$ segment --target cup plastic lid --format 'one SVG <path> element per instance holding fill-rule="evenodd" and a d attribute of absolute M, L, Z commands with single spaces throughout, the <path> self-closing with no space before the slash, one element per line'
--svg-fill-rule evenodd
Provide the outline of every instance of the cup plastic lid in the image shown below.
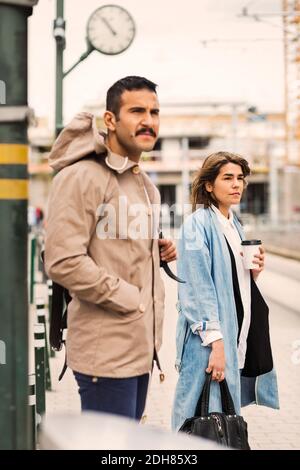
<path fill-rule="evenodd" d="M 254 240 L 244 240 L 240 243 L 243 245 L 258 245 L 262 244 L 261 240 L 256 240 L 252 239 Z"/>

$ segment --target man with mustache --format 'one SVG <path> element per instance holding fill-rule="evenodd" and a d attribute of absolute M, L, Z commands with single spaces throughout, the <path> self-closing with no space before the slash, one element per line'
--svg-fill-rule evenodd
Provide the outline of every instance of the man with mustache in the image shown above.
<path fill-rule="evenodd" d="M 88 113 L 80 113 L 61 133 L 54 145 L 49 158 L 50 164 L 58 173 L 54 178 L 49 203 L 45 251 L 45 264 L 49 277 L 69 290 L 72 299 L 68 306 L 67 363 L 73 371 L 79 387 L 82 410 L 93 410 L 121 415 L 140 420 L 144 410 L 150 373 L 155 359 L 159 367 L 157 354 L 161 344 L 164 301 L 164 289 L 160 274 L 160 260 L 168 262 L 176 259 L 176 249 L 172 240 L 158 239 L 158 217 L 160 198 L 158 190 L 139 166 L 140 154 L 152 150 L 158 137 L 159 125 L 159 106 L 155 84 L 143 77 L 129 76 L 118 81 L 108 90 L 104 121 L 107 128 L 107 135 L 97 130 L 94 117 Z M 147 236 L 140 236 L 134 216 L 137 207 L 142 210 L 142 216 L 139 220 L 146 230 Z"/>

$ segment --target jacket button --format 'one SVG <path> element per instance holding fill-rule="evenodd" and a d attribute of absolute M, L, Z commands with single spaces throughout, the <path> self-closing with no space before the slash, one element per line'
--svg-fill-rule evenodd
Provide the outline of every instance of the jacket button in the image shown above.
<path fill-rule="evenodd" d="M 97 383 L 98 382 L 98 378 L 97 377 L 93 377 L 92 380 L 93 383 Z"/>
<path fill-rule="evenodd" d="M 135 166 L 132 168 L 132 172 L 136 175 L 140 173 L 140 168 L 137 164 L 137 166 Z"/>
<path fill-rule="evenodd" d="M 145 306 L 142 304 L 140 304 L 139 307 L 139 311 L 143 313 L 144 311 L 145 313 Z"/>

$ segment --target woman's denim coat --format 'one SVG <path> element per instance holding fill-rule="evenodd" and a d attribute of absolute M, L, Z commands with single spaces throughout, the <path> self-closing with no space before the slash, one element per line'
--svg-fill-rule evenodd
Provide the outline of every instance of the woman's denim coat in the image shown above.
<path fill-rule="evenodd" d="M 176 389 L 173 410 L 172 427 L 177 430 L 183 423 L 185 419 L 194 416 L 196 405 L 203 386 L 211 348 L 202 346 L 198 330 L 220 329 L 223 335 L 226 364 L 225 376 L 235 405 L 236 414 L 240 414 L 240 407 L 253 403 L 278 409 L 279 405 L 276 375 L 275 370 L 257 377 L 241 377 L 238 367 L 237 344 L 238 326 L 232 281 L 231 260 L 226 242 L 215 213 L 210 209 L 201 208 L 188 217 L 181 229 L 179 242 L 178 275 L 187 282 L 179 285 L 178 318 L 176 337 L 177 356 L 176 361 L 176 367 L 179 372 L 179 377 Z M 212 382 L 210 397 L 209 411 L 221 411 L 219 386 L 217 382 Z M 241 226 L 235 216 L 234 221 L 242 240 L 244 237 Z"/>

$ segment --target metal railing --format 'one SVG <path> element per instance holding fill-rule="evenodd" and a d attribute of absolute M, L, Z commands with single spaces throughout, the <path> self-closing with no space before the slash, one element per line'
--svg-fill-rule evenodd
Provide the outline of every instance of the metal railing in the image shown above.
<path fill-rule="evenodd" d="M 39 429 L 46 412 L 46 391 L 52 391 L 50 364 L 50 357 L 53 357 L 54 351 L 50 353 L 48 330 L 48 325 L 52 301 L 52 281 L 47 279 L 44 270 L 41 256 L 41 252 L 43 248 L 43 234 L 38 230 L 33 230 L 29 235 L 28 251 L 29 265 L 29 280 L 28 284 L 30 304 L 30 325 L 31 334 L 29 340 L 30 347 L 34 348 L 32 369 L 28 379 L 29 394 L 28 405 L 30 408 L 30 413 L 32 429 L 32 449 L 36 449 Z M 37 289 L 42 286 L 44 289 Z M 45 294 L 41 295 L 42 290 Z M 31 348 L 30 353 L 33 353 Z"/>

